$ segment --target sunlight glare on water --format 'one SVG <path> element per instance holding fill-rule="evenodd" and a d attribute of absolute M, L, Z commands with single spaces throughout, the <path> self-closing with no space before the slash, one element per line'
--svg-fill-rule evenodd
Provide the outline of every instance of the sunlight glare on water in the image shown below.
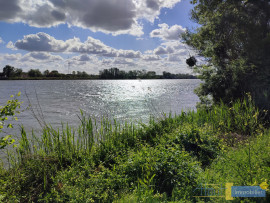
<path fill-rule="evenodd" d="M 147 122 L 150 115 L 159 117 L 164 113 L 179 113 L 183 110 L 194 109 L 196 104 L 200 100 L 192 91 L 202 82 L 199 80 L 75 80 L 68 81 L 64 80 L 60 81 L 52 80 L 50 81 L 0 81 L 0 92 L 1 96 L 0 101 L 2 105 L 8 99 L 11 94 L 15 94 L 21 90 L 22 94 L 19 100 L 24 101 L 23 108 L 25 108 L 29 105 L 28 98 L 32 106 L 38 116 L 44 116 L 46 122 L 55 127 L 60 127 L 62 122 L 69 123 L 72 127 L 79 123 L 78 115 L 80 115 L 80 109 L 86 114 L 99 120 L 103 117 L 115 118 L 119 121 L 140 121 Z M 19 117 L 19 122 L 23 124 L 27 129 L 36 129 L 40 128 L 38 123 L 30 110 L 25 110 Z"/>

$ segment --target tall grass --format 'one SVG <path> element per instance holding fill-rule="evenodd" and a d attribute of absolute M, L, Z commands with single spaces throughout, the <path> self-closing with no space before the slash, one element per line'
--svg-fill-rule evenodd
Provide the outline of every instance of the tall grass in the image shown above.
<path fill-rule="evenodd" d="M 183 112 L 179 115 L 174 116 L 170 114 L 162 120 L 150 119 L 149 124 L 119 123 L 115 120 L 111 121 L 104 117 L 99 123 L 81 113 L 80 124 L 76 129 L 63 124 L 61 129 L 55 129 L 48 125 L 44 127 L 41 135 L 37 135 L 33 132 L 29 136 L 22 127 L 20 142 L 14 154 L 9 153 L 10 170 L 1 170 L 2 179 L 0 193 L 5 194 L 5 198 L 11 200 L 20 200 L 35 201 L 45 198 L 49 201 L 57 197 L 59 201 L 69 201 L 84 197 L 96 201 L 114 200 L 131 191 L 140 191 L 144 187 L 144 194 L 158 194 L 158 198 L 165 199 L 181 199 L 181 195 L 188 199 L 192 198 L 191 192 L 198 180 L 198 173 L 210 165 L 213 160 L 221 153 L 223 143 L 220 138 L 229 139 L 238 135 L 242 137 L 254 136 L 264 130 L 259 113 L 250 98 L 239 100 L 229 106 L 222 103 L 209 109 L 198 109 L 197 111 Z M 151 182 L 149 192 L 145 186 L 147 182 Z M 135 198 L 136 194 L 129 196 Z M 125 188 L 131 188 L 128 192 Z"/>

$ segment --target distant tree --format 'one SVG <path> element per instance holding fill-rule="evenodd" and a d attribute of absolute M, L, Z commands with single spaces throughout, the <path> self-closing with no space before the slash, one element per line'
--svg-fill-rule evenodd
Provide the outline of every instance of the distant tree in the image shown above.
<path fill-rule="evenodd" d="M 61 77 L 61 74 L 56 70 L 54 70 L 49 73 L 49 77 Z"/>
<path fill-rule="evenodd" d="M 136 79 L 138 74 L 137 71 L 134 71 L 130 70 L 127 74 L 127 78 L 132 79 Z"/>
<path fill-rule="evenodd" d="M 123 76 L 120 76 L 120 70 L 117 68 L 111 68 L 109 69 L 105 69 L 98 74 L 100 74 L 100 78 L 103 79 L 119 79 Z"/>
<path fill-rule="evenodd" d="M 22 69 L 15 69 L 15 74 L 13 74 L 17 77 L 21 77 L 23 72 Z"/>
<path fill-rule="evenodd" d="M 43 73 L 44 76 L 47 77 L 49 76 L 50 72 L 49 70 L 45 70 Z"/>
<path fill-rule="evenodd" d="M 9 65 L 6 65 L 3 69 L 3 75 L 8 78 L 11 77 L 13 77 L 15 74 L 15 68 Z"/>
<path fill-rule="evenodd" d="M 83 78 L 87 78 L 89 76 L 84 70 L 81 75 Z"/>
<path fill-rule="evenodd" d="M 128 78 L 127 74 L 128 75 L 125 71 L 121 70 L 122 71 L 119 71 L 117 78 L 118 79 L 127 79 Z M 130 79 L 132 79 L 131 77 Z"/>
<path fill-rule="evenodd" d="M 171 79 L 172 77 L 171 73 L 164 71 L 163 72 L 163 78 L 167 79 Z"/>
<path fill-rule="evenodd" d="M 156 76 L 156 72 L 154 71 L 148 71 L 146 75 L 148 76 L 146 77 L 150 79 L 151 78 L 155 78 Z"/>
<path fill-rule="evenodd" d="M 28 76 L 31 77 L 41 77 L 42 75 L 42 74 L 39 69 L 30 69 L 28 72 Z"/>
<path fill-rule="evenodd" d="M 80 77 L 82 74 L 82 72 L 81 71 L 77 71 L 77 74 L 76 75 Z"/>

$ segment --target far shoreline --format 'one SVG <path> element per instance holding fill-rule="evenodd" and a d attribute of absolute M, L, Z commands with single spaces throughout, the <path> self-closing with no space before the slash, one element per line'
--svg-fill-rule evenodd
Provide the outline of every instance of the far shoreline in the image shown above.
<path fill-rule="evenodd" d="M 12 78 L 0 79 L 0 81 L 23 80 L 174 80 L 191 79 L 200 79 L 195 76 L 193 77 L 195 78 L 146 78 L 128 79 L 130 78 L 122 79 L 111 79 L 95 78 Z"/>

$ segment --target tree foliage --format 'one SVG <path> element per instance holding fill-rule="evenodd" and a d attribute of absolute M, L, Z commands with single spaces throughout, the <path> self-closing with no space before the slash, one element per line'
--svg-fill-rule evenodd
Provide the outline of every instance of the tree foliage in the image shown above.
<path fill-rule="evenodd" d="M 18 99 L 14 98 L 14 95 L 11 95 L 11 99 L 7 101 L 6 105 L 2 106 L 0 106 L 0 149 L 2 149 L 6 147 L 8 145 L 14 143 L 14 139 L 10 138 L 13 136 L 11 135 L 7 134 L 6 129 L 11 128 L 13 128 L 12 121 L 8 121 L 11 120 L 17 120 L 17 117 L 15 117 L 15 114 L 20 112 L 16 109 L 20 108 L 20 106 L 22 102 L 19 102 Z M 20 96 L 21 93 L 20 92 L 16 95 L 19 96 Z"/>
<path fill-rule="evenodd" d="M 42 74 L 39 69 L 30 69 L 28 72 L 28 76 L 31 77 L 41 77 L 42 75 Z"/>
<path fill-rule="evenodd" d="M 266 109 L 270 109 L 269 98 L 270 100 L 270 5 L 269 0 L 245 0 L 241 1 L 229 0 L 193 0 L 192 2 L 195 6 L 191 13 L 191 18 L 197 23 L 201 25 L 194 31 L 189 31 L 182 36 L 186 43 L 197 50 L 200 56 L 204 57 L 206 61 L 205 65 L 196 68 L 200 74 L 204 82 L 197 91 L 197 93 L 203 101 L 209 94 L 217 104 L 221 100 L 226 103 L 244 97 L 247 92 L 250 92 L 257 106 Z"/>
<path fill-rule="evenodd" d="M 8 78 L 14 76 L 15 74 L 15 68 L 9 65 L 7 65 L 3 68 L 3 72 L 4 76 Z"/>

